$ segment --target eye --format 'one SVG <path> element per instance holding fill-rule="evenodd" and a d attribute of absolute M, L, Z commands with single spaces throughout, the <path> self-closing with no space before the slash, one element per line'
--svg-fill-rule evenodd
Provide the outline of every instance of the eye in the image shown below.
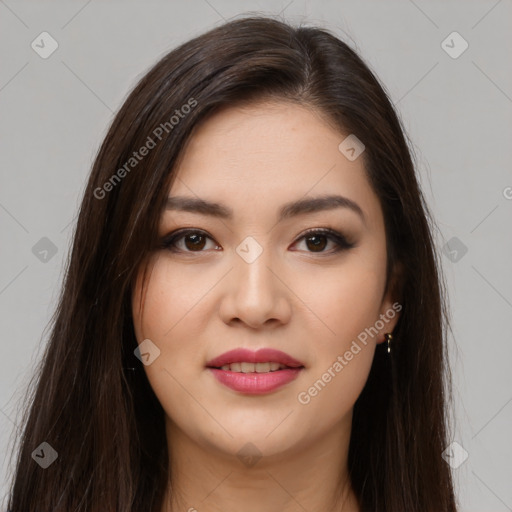
<path fill-rule="evenodd" d="M 189 230 L 180 230 L 169 235 L 162 240 L 161 247 L 167 249 L 173 252 L 201 252 L 205 245 L 205 239 L 209 239 L 212 240 L 205 232 L 198 230 L 187 229 Z M 185 250 L 181 247 L 177 247 L 177 242 L 181 241 L 184 240 L 185 246 Z M 218 244 L 216 247 L 219 248 Z"/>
<path fill-rule="evenodd" d="M 326 228 L 315 228 L 308 231 L 297 240 L 295 244 L 300 241 L 305 240 L 307 247 L 312 250 L 306 251 L 320 254 L 329 253 L 331 254 L 350 249 L 356 245 L 350 242 L 340 233 L 334 230 Z M 213 241 L 213 239 L 204 232 L 196 229 L 189 229 L 175 231 L 161 240 L 161 248 L 166 249 L 172 252 L 183 252 L 187 253 L 196 252 L 202 252 L 205 247 L 207 239 Z M 330 251 L 323 251 L 328 244 L 329 240 L 335 247 Z M 179 247 L 179 242 L 184 242 L 184 246 Z M 220 245 L 215 245 L 214 249 L 220 249 Z"/>
<path fill-rule="evenodd" d="M 353 248 L 355 244 L 350 242 L 340 233 L 334 230 L 326 228 L 315 228 L 307 231 L 298 241 L 305 240 L 307 247 L 313 249 L 309 252 L 320 253 L 326 253 L 331 254 L 346 250 Z M 327 244 L 326 240 L 332 242 L 334 246 L 334 249 L 330 251 L 324 251 Z"/>

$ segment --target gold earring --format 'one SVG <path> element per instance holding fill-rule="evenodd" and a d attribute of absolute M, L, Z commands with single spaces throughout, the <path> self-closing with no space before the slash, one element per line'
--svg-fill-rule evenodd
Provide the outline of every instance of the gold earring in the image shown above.
<path fill-rule="evenodd" d="M 391 351 L 390 345 L 393 338 L 392 334 L 391 333 L 387 333 L 383 336 L 385 336 L 385 340 L 387 341 L 387 352 L 390 353 Z"/>

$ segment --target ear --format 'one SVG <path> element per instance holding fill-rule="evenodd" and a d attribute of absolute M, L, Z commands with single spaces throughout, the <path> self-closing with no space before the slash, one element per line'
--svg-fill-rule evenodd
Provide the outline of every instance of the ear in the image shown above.
<path fill-rule="evenodd" d="M 392 333 L 397 323 L 400 316 L 400 312 L 403 307 L 401 303 L 404 275 L 404 269 L 401 262 L 397 262 L 394 267 L 390 277 L 387 290 L 382 300 L 378 325 L 384 324 L 380 330 L 376 340 L 377 344 L 384 342 L 386 333 Z"/>

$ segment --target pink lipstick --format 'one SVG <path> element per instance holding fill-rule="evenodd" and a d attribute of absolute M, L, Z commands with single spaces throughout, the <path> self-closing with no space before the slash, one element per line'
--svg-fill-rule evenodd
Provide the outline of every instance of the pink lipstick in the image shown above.
<path fill-rule="evenodd" d="M 294 380 L 305 367 L 302 363 L 284 352 L 274 349 L 261 349 L 255 352 L 245 349 L 236 349 L 225 353 L 209 361 L 206 366 L 220 383 L 238 392 L 249 394 L 263 394 L 271 392 Z"/>

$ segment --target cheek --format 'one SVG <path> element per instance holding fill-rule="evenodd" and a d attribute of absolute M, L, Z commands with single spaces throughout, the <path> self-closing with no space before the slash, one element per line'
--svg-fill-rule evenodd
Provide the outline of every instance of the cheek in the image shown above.
<path fill-rule="evenodd" d="M 216 281 L 207 277 L 199 278 L 200 274 L 193 265 L 187 266 L 172 265 L 165 255 L 157 258 L 153 264 L 151 274 L 147 276 L 142 315 L 140 308 L 141 281 L 139 280 L 132 298 L 132 308 L 136 335 L 139 343 L 148 338 L 160 349 L 160 354 L 153 364 L 144 367 L 151 381 L 159 372 L 166 370 L 178 378 L 193 374 L 203 367 L 204 362 L 200 355 L 204 352 L 204 333 L 211 311 L 207 311 L 208 303 L 205 297 Z"/>
<path fill-rule="evenodd" d="M 188 337 L 195 340 L 196 334 L 201 330 L 197 322 L 189 322 L 192 314 L 196 319 L 201 308 L 201 297 L 212 287 L 205 280 L 197 278 L 198 273 L 192 266 L 188 267 L 173 266 L 165 256 L 159 256 L 153 264 L 151 274 L 147 279 L 142 314 L 139 306 L 141 294 L 141 282 L 139 278 L 133 295 L 132 306 L 135 326 L 138 340 L 149 338 L 160 344 L 167 346 L 180 335 L 175 334 L 187 327 Z"/>
<path fill-rule="evenodd" d="M 369 258 L 362 253 L 350 255 L 346 262 L 335 267 L 316 272 L 302 273 L 294 290 L 307 306 L 310 311 L 304 318 L 310 319 L 310 332 L 314 323 L 316 336 L 332 347 L 336 346 L 340 349 L 367 328 L 374 325 L 379 316 L 381 301 L 385 283 L 385 261 L 375 257 Z"/>
<path fill-rule="evenodd" d="M 350 414 L 366 383 L 371 367 L 376 346 L 369 344 L 365 346 L 360 343 L 358 348 L 348 343 L 345 350 L 335 350 L 323 361 L 318 363 L 309 373 L 310 374 L 296 396 L 298 412 L 305 418 L 316 419 L 308 424 L 312 433 L 319 430 L 327 431 Z M 347 356 L 347 352 L 351 354 L 350 361 Z"/>
<path fill-rule="evenodd" d="M 189 410 L 191 405 L 189 390 L 191 381 L 197 377 L 198 369 L 202 369 L 203 360 L 199 357 L 201 353 L 200 346 L 202 328 L 201 323 L 194 321 L 203 315 L 201 298 L 211 286 L 199 278 L 191 281 L 192 265 L 189 272 L 173 268 L 164 257 L 159 257 L 152 266 L 151 274 L 147 276 L 142 315 L 140 305 L 142 281 L 138 279 L 132 298 L 132 307 L 136 337 L 139 344 L 147 338 L 157 346 L 160 352 L 151 364 L 143 366 L 151 386 L 162 406 L 169 416 L 173 416 L 172 412 Z"/>
<path fill-rule="evenodd" d="M 308 319 L 302 330 L 309 333 L 315 348 L 311 353 L 312 361 L 309 378 L 302 390 L 304 399 L 300 403 L 309 408 L 313 415 L 323 415 L 326 423 L 335 422 L 341 411 L 348 411 L 353 405 L 363 389 L 372 365 L 377 339 L 371 329 L 379 318 L 381 301 L 385 283 L 385 260 L 362 253 L 356 257 L 347 258 L 346 264 L 322 273 L 304 274 L 298 282 L 300 284 L 298 293 L 310 311 L 304 311 L 303 318 Z"/>
<path fill-rule="evenodd" d="M 330 328 L 323 328 L 324 336 L 319 336 L 313 329 L 315 350 L 310 352 L 313 362 L 296 398 L 300 408 L 308 417 L 322 418 L 322 428 L 328 429 L 353 408 L 365 385 L 372 365 L 376 345 L 370 336 L 361 342 L 365 328 L 372 325 L 375 321 L 374 312 L 377 306 L 375 301 L 373 309 L 371 306 L 373 298 L 370 292 L 374 287 L 370 286 L 363 291 L 359 282 L 356 286 L 346 286 L 346 295 L 338 290 L 332 294 L 333 301 L 324 310 L 326 314 L 325 322 Z M 349 294 L 350 290 L 356 291 L 355 295 Z"/>

